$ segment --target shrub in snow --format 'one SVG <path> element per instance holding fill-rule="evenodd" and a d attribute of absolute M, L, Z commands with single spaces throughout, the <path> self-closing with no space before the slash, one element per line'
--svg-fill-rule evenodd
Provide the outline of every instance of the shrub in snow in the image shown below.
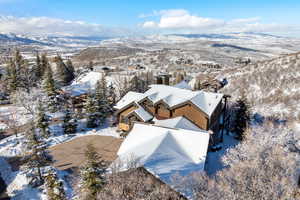
<path fill-rule="evenodd" d="M 64 192 L 63 182 L 60 180 L 59 180 L 57 175 L 55 171 L 54 170 L 50 170 L 45 176 L 45 182 L 46 192 L 48 199 L 49 200 L 64 200 L 66 199 L 65 190 Z"/>

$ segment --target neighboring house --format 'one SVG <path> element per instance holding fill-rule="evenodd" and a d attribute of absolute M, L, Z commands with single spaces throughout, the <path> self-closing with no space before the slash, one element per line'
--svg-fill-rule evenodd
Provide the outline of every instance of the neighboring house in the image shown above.
<path fill-rule="evenodd" d="M 172 185 L 172 177 L 178 174 L 182 176 L 185 176 L 193 172 L 205 171 L 204 170 L 209 141 L 209 133 L 203 130 L 195 131 L 173 128 L 168 128 L 155 125 L 139 123 L 135 123 L 129 134 L 121 145 L 117 154 L 119 158 L 114 162 L 120 166 L 122 171 L 132 167 L 142 167 L 168 185 Z M 189 196 L 188 192 L 183 191 L 185 196 Z"/>
<path fill-rule="evenodd" d="M 183 117 L 192 124 L 202 130 L 211 130 L 216 134 L 220 128 L 220 119 L 224 106 L 222 100 L 224 95 L 219 93 L 215 93 L 200 91 L 193 91 L 165 85 L 151 85 L 149 90 L 144 93 L 129 92 L 116 104 L 115 108 L 120 130 L 129 131 L 132 127 L 134 122 L 155 123 L 153 119 L 160 120 L 170 119 L 179 117 Z"/>

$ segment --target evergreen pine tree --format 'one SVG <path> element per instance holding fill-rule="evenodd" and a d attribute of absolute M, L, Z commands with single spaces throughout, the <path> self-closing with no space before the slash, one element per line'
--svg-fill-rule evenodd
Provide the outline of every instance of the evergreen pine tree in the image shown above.
<path fill-rule="evenodd" d="M 16 91 L 18 86 L 17 77 L 17 70 L 15 62 L 14 63 L 13 59 L 10 59 L 7 70 L 8 77 L 9 91 L 12 92 Z"/>
<path fill-rule="evenodd" d="M 42 82 L 43 89 L 47 95 L 48 99 L 48 110 L 51 112 L 56 112 L 57 110 L 57 103 L 58 105 L 57 97 L 57 93 L 55 83 L 53 77 L 53 75 L 51 67 L 50 68 L 49 64 L 45 70 L 45 71 L 43 79 L 43 84 Z"/>
<path fill-rule="evenodd" d="M 72 62 L 69 58 L 66 63 L 66 65 L 70 73 L 72 73 L 73 79 L 75 77 L 74 72 L 75 74 L 75 70 Z"/>
<path fill-rule="evenodd" d="M 53 96 L 57 94 L 55 84 L 53 77 L 53 73 L 51 68 L 48 64 L 47 67 L 46 67 L 43 79 L 43 88 L 47 95 L 49 96 Z"/>
<path fill-rule="evenodd" d="M 40 129 L 42 136 L 46 137 L 47 139 L 50 135 L 49 126 L 49 119 L 45 113 L 45 111 L 43 107 L 41 102 L 38 103 L 38 104 L 36 120 L 36 127 Z"/>
<path fill-rule="evenodd" d="M 87 97 L 87 99 L 85 103 L 85 109 L 87 116 L 87 127 L 90 128 L 94 128 L 98 126 L 98 116 L 96 112 L 97 112 L 95 99 L 94 95 L 90 93 Z"/>
<path fill-rule="evenodd" d="M 59 55 L 55 57 L 55 62 L 57 67 L 56 68 L 56 79 L 61 86 L 65 86 L 69 84 L 74 78 L 74 73 L 68 69 L 68 68 L 65 63 L 64 63 L 62 58 Z"/>
<path fill-rule="evenodd" d="M 45 177 L 45 185 L 46 187 L 48 200 L 66 200 L 66 197 L 63 185 L 63 182 L 59 180 L 57 175 L 52 169 Z"/>
<path fill-rule="evenodd" d="M 100 123 L 102 123 L 104 122 L 107 115 L 107 112 L 110 110 L 109 105 L 107 93 L 107 84 L 105 76 L 103 75 L 100 81 L 97 82 L 95 92 L 95 104 L 96 114 L 98 119 Z"/>
<path fill-rule="evenodd" d="M 237 109 L 235 118 L 235 122 L 234 131 L 237 135 L 237 138 L 241 140 L 244 138 L 244 134 L 245 130 L 248 126 L 248 124 L 250 121 L 250 116 L 249 105 L 244 92 L 243 92 L 241 97 L 238 99 L 237 104 Z"/>
<path fill-rule="evenodd" d="M 51 161 L 51 160 L 46 151 L 46 146 L 45 144 L 37 134 L 35 128 L 33 120 L 32 122 L 28 123 L 30 124 L 28 130 L 26 131 L 27 143 L 27 150 L 29 150 L 30 155 L 25 157 L 24 159 L 24 163 L 27 169 L 30 170 L 34 170 L 34 171 L 31 175 L 35 183 L 33 185 L 38 186 L 44 183 L 44 178 L 41 171 L 41 168 L 48 165 Z M 35 179 L 38 178 L 38 180 Z"/>
<path fill-rule="evenodd" d="M 67 109 L 66 114 L 64 120 L 63 126 L 64 134 L 72 134 L 76 133 L 77 126 L 77 122 L 76 118 L 73 117 L 72 113 L 68 110 Z"/>
<path fill-rule="evenodd" d="M 130 83 L 131 87 L 130 85 L 130 90 L 132 91 L 139 92 L 139 80 L 137 76 L 136 75 L 131 79 Z"/>
<path fill-rule="evenodd" d="M 106 180 L 107 165 L 106 163 L 97 152 L 95 148 L 92 144 L 89 144 L 85 152 L 86 162 L 82 168 L 81 167 L 80 171 L 81 189 L 84 194 L 86 194 L 84 199 L 88 199 L 95 200 L 98 192 L 100 192 L 104 187 L 107 181 Z"/>
<path fill-rule="evenodd" d="M 36 62 L 35 71 L 35 75 L 37 80 L 41 80 L 42 78 L 42 66 L 41 59 L 38 52 L 37 51 L 36 58 Z"/>
<path fill-rule="evenodd" d="M 41 77 L 42 79 L 46 70 L 49 65 L 49 60 L 48 62 L 47 53 L 46 55 L 45 53 L 41 55 L 41 66 L 40 71 L 41 69 Z"/>
<path fill-rule="evenodd" d="M 116 92 L 114 87 L 112 83 L 111 83 L 108 88 L 108 101 L 110 108 L 113 108 L 114 104 L 115 106 L 116 100 Z"/>

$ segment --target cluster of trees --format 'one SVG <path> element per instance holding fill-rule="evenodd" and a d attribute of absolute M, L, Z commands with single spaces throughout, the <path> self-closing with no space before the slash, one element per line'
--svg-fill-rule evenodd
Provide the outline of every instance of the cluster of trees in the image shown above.
<path fill-rule="evenodd" d="M 300 198 L 299 155 L 300 149 L 297 145 L 297 133 L 285 127 L 276 125 L 272 122 L 268 122 L 262 126 L 258 126 L 247 130 L 243 142 L 239 144 L 236 148 L 230 149 L 226 155 L 222 159 L 224 166 L 231 166 L 226 168 L 214 175 L 208 176 L 204 173 L 195 173 L 186 177 L 178 177 L 174 179 L 175 188 L 186 191 L 193 195 L 194 199 L 219 199 L 230 200 L 245 199 L 249 200 L 264 199 L 288 199 L 295 200 Z"/>
<path fill-rule="evenodd" d="M 29 184 L 33 187 L 38 187 L 43 185 L 46 190 L 47 196 L 49 200 L 66 200 L 63 184 L 56 174 L 55 170 L 51 169 L 46 170 L 46 167 L 51 168 L 50 165 L 52 162 L 52 158 L 48 155 L 46 143 L 43 141 L 45 132 L 45 120 L 44 116 L 40 115 L 40 118 L 36 121 L 31 121 L 25 135 L 27 140 L 26 145 L 26 152 L 23 158 L 23 167 L 27 170 L 27 174 L 26 174 L 29 179 Z"/>
<path fill-rule="evenodd" d="M 55 79 L 54 81 L 52 68 L 46 54 L 42 54 L 41 57 L 37 52 L 36 59 L 36 63 L 33 65 L 29 64 L 28 60 L 24 59 L 19 50 L 16 50 L 14 54 L 10 59 L 7 68 L 7 75 L 5 80 L 7 84 L 7 92 L 12 93 L 20 88 L 25 89 L 28 93 L 31 88 L 38 86 L 42 82 L 46 88 L 45 89 L 50 93 L 54 91 L 56 87 L 60 86 L 64 86 L 70 83 L 75 77 L 73 64 L 69 59 L 65 64 L 60 55 L 56 56 L 53 61 L 56 65 L 56 70 Z"/>
<path fill-rule="evenodd" d="M 52 59 L 51 65 L 46 53 L 40 56 L 37 52 L 36 59 L 36 63 L 29 65 L 27 60 L 23 58 L 20 52 L 16 50 L 7 67 L 7 75 L 4 80 L 8 86 L 6 91 L 10 96 L 12 101 L 20 106 L 24 107 L 34 118 L 41 118 L 43 115 L 43 120 L 44 125 L 37 127 L 43 130 L 44 136 L 49 135 L 47 128 L 49 124 L 45 122 L 46 120 L 46 113 L 54 113 L 58 111 L 65 112 L 66 115 L 64 119 L 63 127 L 64 133 L 71 134 L 76 132 L 77 124 L 77 111 L 70 101 L 70 97 L 61 92 L 60 88 L 69 84 L 75 77 L 75 71 L 72 62 L 68 59 L 65 63 L 62 58 L 58 55 Z M 86 112 L 87 123 L 87 127 L 92 128 L 99 126 L 104 123 L 105 119 L 112 108 L 116 101 L 116 94 L 115 89 L 112 85 L 108 86 L 104 75 L 97 84 L 95 92 L 90 92 L 85 102 L 84 108 Z M 56 69 L 53 72 L 54 64 Z M 41 104 L 44 106 L 37 106 Z"/>
<path fill-rule="evenodd" d="M 150 72 L 145 72 L 139 73 L 133 76 L 130 80 L 126 78 L 123 80 L 119 80 L 120 84 L 119 82 L 118 86 L 117 86 L 120 91 L 119 99 L 126 95 L 129 91 L 139 92 L 142 93 L 149 89 L 148 86 L 155 83 L 153 72 L 149 71 Z"/>

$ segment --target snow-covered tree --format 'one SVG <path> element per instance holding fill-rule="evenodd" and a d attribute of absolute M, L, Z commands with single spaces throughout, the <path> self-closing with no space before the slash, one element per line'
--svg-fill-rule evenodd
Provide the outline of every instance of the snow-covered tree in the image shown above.
<path fill-rule="evenodd" d="M 18 133 L 20 132 L 20 128 L 18 112 L 16 108 L 13 108 L 13 109 L 9 115 L 4 115 L 0 117 L 1 122 L 6 125 L 7 128 L 17 137 L 18 137 Z"/>
<path fill-rule="evenodd" d="M 60 86 L 65 86 L 69 84 L 74 78 L 73 66 L 68 66 L 64 63 L 62 58 L 59 55 L 55 57 L 56 69 L 55 78 Z"/>
<path fill-rule="evenodd" d="M 45 144 L 41 138 L 39 134 L 37 134 L 36 129 L 36 128 L 33 121 L 31 121 L 28 128 L 26 132 L 27 144 L 27 148 L 28 152 L 27 153 L 24 157 L 24 164 L 26 168 L 26 169 L 31 172 L 27 174 L 31 179 L 31 184 L 35 186 L 38 186 L 43 184 L 44 182 L 44 178 L 42 174 L 41 168 L 47 166 L 51 161 L 51 159 L 47 153 Z"/>
<path fill-rule="evenodd" d="M 99 122 L 102 123 L 104 122 L 108 112 L 110 111 L 110 107 L 108 97 L 107 85 L 106 80 L 104 74 L 99 82 L 98 80 L 95 91 L 95 107 Z"/>
<path fill-rule="evenodd" d="M 95 148 L 92 144 L 88 144 L 85 153 L 86 162 L 80 170 L 80 184 L 81 196 L 85 199 L 89 199 L 93 200 L 96 199 L 97 195 L 104 187 L 107 181 L 106 180 L 107 164 L 101 157 L 97 152 Z"/>
<path fill-rule="evenodd" d="M 48 98 L 48 110 L 50 110 L 52 112 L 56 112 L 57 110 L 57 103 L 58 105 L 57 98 L 57 89 L 55 85 L 55 83 L 53 77 L 53 73 L 51 67 L 48 65 L 45 71 L 43 79 L 43 83 L 42 84 L 44 92 L 47 94 Z"/>
<path fill-rule="evenodd" d="M 37 81 L 41 80 L 43 76 L 43 72 L 41 58 L 38 52 L 36 54 L 36 61 L 34 69 L 35 73 L 35 77 Z"/>
<path fill-rule="evenodd" d="M 15 105 L 24 108 L 28 114 L 34 116 L 37 109 L 37 104 L 38 106 L 39 102 L 45 102 L 46 100 L 46 96 L 43 91 L 39 88 L 32 88 L 29 93 L 23 90 L 24 89 L 19 89 L 11 95 L 11 99 L 14 104 Z"/>
<path fill-rule="evenodd" d="M 45 53 L 44 52 L 41 56 L 41 77 L 42 79 L 46 70 L 49 65 L 49 61 L 47 57 L 47 54 Z"/>
<path fill-rule="evenodd" d="M 229 149 L 226 154 L 222 157 L 223 166 L 228 166 L 214 175 L 210 176 L 203 174 L 195 173 L 189 176 L 177 179 L 173 182 L 175 188 L 186 190 L 193 194 L 194 199 L 205 199 L 212 200 L 216 199 L 235 200 L 245 199 L 249 200 L 266 199 L 299 199 L 300 195 L 299 180 L 299 174 L 300 150 L 298 133 L 288 128 L 271 122 L 267 122 L 261 126 L 256 126 L 248 129 L 243 141 L 234 148 Z"/>
<path fill-rule="evenodd" d="M 49 200 L 65 200 L 67 199 L 66 196 L 63 184 L 64 183 L 60 180 L 59 179 L 56 172 L 54 170 L 50 170 L 46 176 L 45 174 L 45 183 L 46 191 L 48 199 Z"/>
<path fill-rule="evenodd" d="M 15 91 L 19 88 L 25 88 L 28 93 L 30 89 L 35 83 L 33 76 L 34 78 L 34 76 L 29 67 L 28 61 L 24 59 L 19 50 L 16 50 L 14 54 L 10 60 L 8 64 L 7 71 L 8 83 L 10 92 L 14 92 Z"/>
<path fill-rule="evenodd" d="M 95 97 L 94 95 L 90 93 L 87 97 L 85 104 L 85 111 L 87 115 L 87 127 L 90 128 L 94 128 L 98 126 L 98 116 L 99 118 L 96 107 Z"/>
<path fill-rule="evenodd" d="M 42 136 L 48 138 L 50 136 L 49 123 L 49 118 L 46 114 L 44 109 L 42 105 L 42 102 L 38 102 L 38 106 L 37 111 L 35 118 L 36 129 L 37 127 L 40 131 Z"/>
<path fill-rule="evenodd" d="M 242 93 L 242 95 L 238 100 L 236 104 L 236 112 L 235 116 L 234 129 L 233 131 L 237 134 L 237 138 L 242 140 L 244 136 L 245 129 L 247 128 L 248 124 L 250 121 L 250 107 L 245 95 L 245 93 Z"/>
<path fill-rule="evenodd" d="M 75 73 L 74 75 L 75 71 L 75 70 L 72 62 L 69 58 L 66 63 L 66 65 L 71 77 L 72 77 L 72 81 L 75 77 Z"/>
<path fill-rule="evenodd" d="M 14 59 L 10 59 L 7 69 L 8 79 L 8 85 L 9 85 L 8 87 L 10 92 L 13 92 L 17 90 L 18 85 L 17 68 L 17 67 L 13 60 Z"/>
<path fill-rule="evenodd" d="M 65 114 L 64 120 L 63 122 L 63 126 L 64 134 L 72 134 L 76 133 L 77 125 L 77 121 L 73 113 L 71 113 L 68 109 Z"/>
<path fill-rule="evenodd" d="M 111 83 L 108 88 L 108 97 L 107 97 L 110 108 L 111 108 L 115 105 L 117 97 L 115 88 L 114 87 L 112 83 Z"/>

